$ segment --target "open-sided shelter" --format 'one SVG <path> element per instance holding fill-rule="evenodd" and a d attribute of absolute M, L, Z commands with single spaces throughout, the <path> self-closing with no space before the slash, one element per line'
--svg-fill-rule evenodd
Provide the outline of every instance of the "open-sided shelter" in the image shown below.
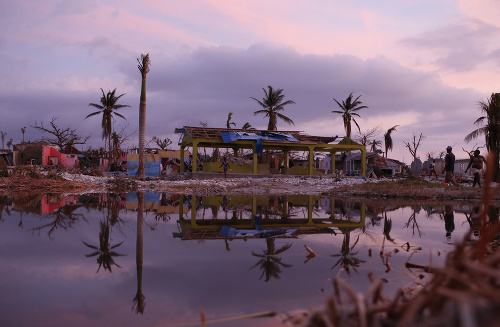
<path fill-rule="evenodd" d="M 259 173 L 258 166 L 258 154 L 265 150 L 282 151 L 284 159 L 284 168 L 283 172 L 287 174 L 290 151 L 304 151 L 308 152 L 308 164 L 307 175 L 314 175 L 314 170 L 313 161 L 315 152 L 329 152 L 334 158 L 336 152 L 353 151 L 359 150 L 361 152 L 362 162 L 366 162 L 366 147 L 346 137 L 330 137 L 312 136 L 296 131 L 282 131 L 250 130 L 219 128 L 195 127 L 185 126 L 182 128 L 176 128 L 175 132 L 181 134 L 179 141 L 181 156 L 181 173 L 185 171 L 184 164 L 184 152 L 186 148 L 192 147 L 192 163 L 198 163 L 198 150 L 200 147 L 211 148 L 229 148 L 234 150 L 245 149 L 252 149 L 252 168 L 250 173 L 256 174 Z M 361 175 L 365 177 L 366 169 L 365 164 L 361 166 Z M 192 172 L 197 172 L 197 164 L 192 164 Z M 335 171 L 335 167 L 332 167 L 332 171 Z"/>

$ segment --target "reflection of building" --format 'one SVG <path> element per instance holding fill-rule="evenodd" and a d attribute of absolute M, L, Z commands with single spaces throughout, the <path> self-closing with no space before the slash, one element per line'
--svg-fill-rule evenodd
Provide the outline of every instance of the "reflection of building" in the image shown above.
<path fill-rule="evenodd" d="M 287 237 L 296 237 L 301 234 L 336 233 L 346 233 L 360 227 L 364 226 L 365 220 L 365 205 L 361 203 L 354 204 L 350 202 L 339 201 L 339 206 L 335 199 L 329 199 L 328 208 L 322 208 L 319 196 L 282 196 L 278 197 L 260 196 L 236 196 L 204 197 L 200 199 L 194 195 L 190 197 L 180 196 L 180 203 L 190 202 L 190 209 L 191 219 L 186 219 L 185 215 L 179 215 L 179 233 L 174 235 L 184 240 L 195 239 L 217 239 L 226 238 L 218 235 L 223 226 L 246 230 L 254 230 L 258 227 L 254 216 L 260 215 L 259 227 L 263 230 L 276 229 L 296 229 L 297 231 Z M 336 208 L 332 212 L 331 208 Z"/>
<path fill-rule="evenodd" d="M 14 200 L 12 204 L 12 209 L 16 211 L 23 212 L 27 212 L 34 213 L 40 215 L 47 214 L 55 211 L 60 208 L 65 206 L 76 205 L 78 199 L 72 196 L 52 195 L 44 195 L 41 199 L 37 199 L 37 200 L 30 203 L 23 202 L 21 205 Z"/>
<path fill-rule="evenodd" d="M 145 192 L 144 197 L 144 211 L 154 211 L 158 213 L 166 214 L 181 213 L 185 214 L 189 211 L 189 207 L 180 207 L 180 196 L 176 194 L 162 193 Z M 134 192 L 127 193 L 126 209 L 131 210 L 138 210 L 138 203 L 137 194 Z"/>

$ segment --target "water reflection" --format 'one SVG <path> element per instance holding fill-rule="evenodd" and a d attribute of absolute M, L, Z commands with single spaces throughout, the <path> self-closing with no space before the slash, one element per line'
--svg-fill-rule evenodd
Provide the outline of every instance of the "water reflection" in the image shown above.
<path fill-rule="evenodd" d="M 448 242 L 459 240 L 470 230 L 474 231 L 473 238 L 486 230 L 492 221 L 498 220 L 499 210 L 496 206 L 488 209 L 484 221 L 481 206 L 474 204 L 444 204 L 406 207 L 387 202 L 360 202 L 316 196 L 238 196 L 229 194 L 212 197 L 147 192 L 120 194 L 92 194 L 68 197 L 59 196 L 35 197 L 14 200 L 0 198 L 0 232 L 2 263 L 0 277 L 4 297 L 0 297 L 0 316 L 10 325 L 28 313 L 34 317 L 20 324 L 34 325 L 33 321 L 45 321 L 46 317 L 40 312 L 50 312 L 52 318 L 44 325 L 62 326 L 67 312 L 74 312 L 82 321 L 81 325 L 96 325 L 95 319 L 101 319 L 97 325 L 104 325 L 104 318 L 111 325 L 143 325 L 146 316 L 149 324 L 186 322 L 196 317 L 200 307 L 214 318 L 237 312 L 250 313 L 273 310 L 282 312 L 324 303 L 324 297 L 331 288 L 331 278 L 339 275 L 352 283 L 356 291 L 365 291 L 370 285 L 365 276 L 370 272 L 388 280 L 387 287 L 393 290 L 413 283 L 405 265 L 409 257 L 416 266 L 428 266 L 433 251 L 432 264 L 439 265 L 445 258 L 434 253 L 449 251 Z M 379 257 L 378 253 L 385 243 L 383 255 L 392 254 L 390 267 L 389 256 Z M 445 237 L 453 221 L 453 229 L 450 241 Z M 47 289 L 58 293 L 48 296 Z M 235 233 L 220 233 L 225 229 Z M 149 308 L 146 312 L 146 294 Z"/>
<path fill-rule="evenodd" d="M 261 259 L 254 265 L 250 269 L 258 267 L 262 270 L 262 274 L 261 274 L 259 279 L 262 279 L 265 274 L 265 281 L 268 282 L 271 278 L 280 279 L 281 267 L 285 268 L 289 268 L 293 266 L 293 265 L 282 262 L 282 257 L 279 255 L 289 249 L 292 245 L 292 243 L 288 243 L 277 249 L 276 250 L 275 243 L 275 238 L 267 238 L 266 241 L 267 249 L 263 250 L 262 249 L 262 253 L 257 253 L 252 251 L 252 255 Z"/>
<path fill-rule="evenodd" d="M 135 296 L 133 300 L 133 309 L 135 309 L 135 312 L 143 314 L 145 309 L 146 302 L 145 301 L 145 296 L 142 292 L 143 252 L 143 231 L 144 219 L 143 215 L 144 211 L 144 192 L 137 192 L 137 200 L 138 205 L 137 209 L 137 226 L 136 249 L 136 259 L 137 281 L 137 291 Z"/>

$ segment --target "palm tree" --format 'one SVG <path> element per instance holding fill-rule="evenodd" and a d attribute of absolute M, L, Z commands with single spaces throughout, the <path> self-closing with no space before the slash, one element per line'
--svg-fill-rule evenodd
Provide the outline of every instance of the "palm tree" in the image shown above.
<path fill-rule="evenodd" d="M 386 130 L 388 131 L 384 134 L 385 148 L 385 156 L 387 159 L 388 151 L 393 149 L 393 141 L 391 135 L 392 132 L 397 130 L 395 129 L 400 125 L 396 125 Z"/>
<path fill-rule="evenodd" d="M 494 162 L 496 163 L 493 168 L 493 180 L 498 181 L 499 170 L 498 166 L 500 146 L 500 93 L 492 93 L 490 97 L 486 102 L 482 101 L 478 103 L 481 110 L 485 115 L 478 118 L 473 124 L 480 125 L 486 121 L 485 125 L 473 131 L 464 138 L 467 143 L 481 135 L 484 135 L 487 148 L 490 154 L 494 155 Z"/>
<path fill-rule="evenodd" d="M 23 136 L 22 142 L 24 145 L 25 141 L 25 135 L 26 127 L 25 127 L 21 128 L 21 129 Z"/>
<path fill-rule="evenodd" d="M 261 280 L 265 274 L 266 278 L 265 281 L 268 282 L 272 278 L 280 279 L 281 267 L 288 268 L 292 266 L 292 265 L 281 262 L 282 258 L 277 256 L 289 249 L 293 245 L 290 243 L 288 243 L 276 250 L 275 247 L 275 238 L 266 238 L 267 250 L 263 250 L 263 254 L 256 253 L 252 251 L 252 256 L 255 256 L 261 259 L 253 266 L 249 269 L 252 269 L 258 266 L 262 269 Z"/>
<path fill-rule="evenodd" d="M 294 125 L 294 122 L 288 117 L 278 112 L 284 110 L 284 106 L 291 104 L 295 104 L 295 101 L 289 100 L 282 102 L 285 96 L 286 95 L 282 95 L 283 89 L 273 90 L 272 86 L 268 86 L 268 92 L 263 88 L 265 96 L 261 101 L 253 97 L 249 97 L 260 103 L 258 104 L 265 109 L 258 110 L 254 112 L 254 115 L 263 114 L 267 117 L 269 117 L 268 128 L 266 128 L 270 131 L 277 131 L 277 120 L 278 118 L 282 120 L 291 125 Z"/>
<path fill-rule="evenodd" d="M 150 69 L 150 63 L 149 54 L 141 55 L 141 59 L 137 59 L 139 63 L 138 67 L 142 77 L 141 92 L 140 100 L 139 117 L 139 159 L 138 174 L 139 178 L 144 179 L 145 177 L 145 168 L 144 164 L 145 156 L 145 140 L 146 118 L 146 76 Z"/>
<path fill-rule="evenodd" d="M 246 130 L 253 129 L 253 128 L 249 122 L 246 122 L 242 127 L 241 129 Z"/>
<path fill-rule="evenodd" d="M 346 132 L 348 138 L 351 138 L 351 125 L 353 121 L 360 132 L 360 128 L 354 117 L 354 116 L 361 117 L 355 112 L 365 108 L 369 108 L 367 106 L 361 105 L 362 103 L 359 99 L 361 95 L 357 97 L 357 98 L 353 100 L 353 95 L 352 91 L 345 101 L 342 101 L 342 104 L 334 98 L 333 99 L 338 105 L 342 110 L 335 110 L 331 113 L 337 113 L 342 114 L 344 125 Z"/>
<path fill-rule="evenodd" d="M 10 139 L 7 143 L 8 150 L 10 151 L 10 149 L 13 144 L 13 139 Z"/>
<path fill-rule="evenodd" d="M 380 140 L 374 140 L 370 142 L 370 143 L 371 146 L 370 151 L 375 152 L 377 149 L 382 143 Z"/>
<path fill-rule="evenodd" d="M 5 142 L 5 137 L 7 134 L 6 132 L 0 131 L 0 133 L 2 140 L 2 149 L 6 148 L 5 147 L 4 140 Z"/>
<path fill-rule="evenodd" d="M 228 129 L 232 128 L 230 127 L 231 125 L 236 126 L 236 124 L 230 120 L 232 120 L 232 118 L 233 112 L 229 112 L 228 115 L 226 124 L 226 128 Z"/>
<path fill-rule="evenodd" d="M 122 105 L 117 103 L 120 98 L 126 94 L 122 94 L 118 96 L 115 96 L 116 88 L 112 91 L 108 91 L 106 95 L 101 87 L 102 95 L 100 100 L 100 104 L 93 103 L 89 103 L 89 105 L 98 109 L 99 110 L 88 115 L 84 118 L 86 119 L 92 116 L 102 114 L 102 120 L 101 124 L 102 130 L 102 140 L 108 140 L 108 148 L 111 152 L 111 137 L 113 130 L 112 125 L 113 115 L 120 117 L 126 120 L 127 119 L 116 111 L 117 110 L 126 107 L 131 107 L 128 105 Z"/>

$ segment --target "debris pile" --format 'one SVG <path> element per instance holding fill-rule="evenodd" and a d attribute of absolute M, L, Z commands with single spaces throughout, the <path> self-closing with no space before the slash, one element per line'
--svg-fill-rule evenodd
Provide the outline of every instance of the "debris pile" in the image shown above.
<path fill-rule="evenodd" d="M 35 179 L 27 176 L 20 175 L 7 178 L 0 178 L 0 196 L 20 197 L 32 194 L 41 193 L 59 193 L 78 192 L 82 192 L 89 189 L 89 185 L 85 184 L 85 183 L 69 181 L 57 178 L 41 178 Z"/>

